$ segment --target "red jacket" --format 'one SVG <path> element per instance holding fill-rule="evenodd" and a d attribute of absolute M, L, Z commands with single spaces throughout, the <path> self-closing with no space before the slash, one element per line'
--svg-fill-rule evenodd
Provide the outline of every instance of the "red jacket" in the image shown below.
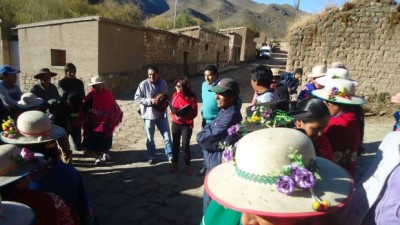
<path fill-rule="evenodd" d="M 334 161 L 349 171 L 350 174 L 354 176 L 355 175 L 355 171 L 357 152 L 360 146 L 361 133 L 360 129 L 360 125 L 356 114 L 352 111 L 348 111 L 336 116 L 331 117 L 329 121 L 328 125 L 325 129 L 326 136 L 327 136 L 331 144 L 334 156 Z"/>
<path fill-rule="evenodd" d="M 193 127 L 193 119 L 197 116 L 198 112 L 197 103 L 196 97 L 184 97 L 182 93 L 183 92 L 175 92 L 173 95 L 172 99 L 171 104 L 175 111 L 177 111 L 182 108 L 189 104 L 190 106 L 191 104 L 192 111 L 187 116 L 178 118 L 173 112 L 171 112 L 172 120 L 174 123 L 179 124 L 190 125 L 192 129 Z"/>

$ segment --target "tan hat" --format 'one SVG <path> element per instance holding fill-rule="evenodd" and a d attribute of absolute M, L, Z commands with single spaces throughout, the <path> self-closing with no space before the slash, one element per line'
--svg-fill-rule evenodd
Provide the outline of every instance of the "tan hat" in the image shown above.
<path fill-rule="evenodd" d="M 39 79 L 43 76 L 42 75 L 46 74 L 50 74 L 53 77 L 57 75 L 56 73 L 52 72 L 51 72 L 49 68 L 44 68 L 40 69 L 38 73 L 34 76 L 35 79 Z"/>
<path fill-rule="evenodd" d="M 34 211 L 28 206 L 24 204 L 16 202 L 6 201 L 4 201 L 0 203 L 0 208 L 4 208 L 3 209 L 0 213 L 0 224 L 13 225 L 31 225 L 35 217 Z"/>
<path fill-rule="evenodd" d="M 87 85 L 91 86 L 102 83 L 104 83 L 104 81 L 100 78 L 102 77 L 96 76 L 94 77 L 92 77 L 91 80 L 91 82 Z"/>
<path fill-rule="evenodd" d="M 9 144 L 0 145 L 0 187 L 6 185 L 15 181 L 19 179 L 24 176 L 28 175 L 35 167 L 37 167 L 39 161 L 38 158 L 43 158 L 43 155 L 39 154 L 35 154 L 24 148 L 22 150 L 18 147 L 14 145 Z"/>
<path fill-rule="evenodd" d="M 348 80 L 354 83 L 355 86 L 359 85 L 358 84 L 358 82 L 354 80 L 350 79 L 349 71 L 347 69 L 339 68 L 329 68 L 324 76 L 316 79 L 316 82 L 320 84 L 325 86 L 325 85 L 329 84 L 331 80 L 336 79 L 343 79 Z"/>
<path fill-rule="evenodd" d="M 271 70 L 273 74 L 273 76 L 280 76 L 280 69 L 278 68 L 272 68 Z"/>
<path fill-rule="evenodd" d="M 362 98 L 355 95 L 355 87 L 354 83 L 349 80 L 341 79 L 332 79 L 330 82 L 325 85 L 323 89 L 320 89 L 312 91 L 312 95 L 313 95 L 321 99 L 328 101 L 342 104 L 355 105 L 361 105 L 366 103 L 366 101 Z"/>
<path fill-rule="evenodd" d="M 6 143 L 13 144 L 34 144 L 46 142 L 57 139 L 65 135 L 67 133 L 63 128 L 56 125 L 52 125 L 50 118 L 45 114 L 40 111 L 31 110 L 23 113 L 18 117 L 17 124 L 18 133 L 12 137 L 5 135 L 5 131 L 1 133 L 1 140 Z"/>
<path fill-rule="evenodd" d="M 303 133 L 297 130 L 289 128 L 270 128 L 256 131 L 248 134 L 239 140 L 236 151 L 235 161 L 220 164 L 209 172 L 205 179 L 205 189 L 212 199 L 224 206 L 240 212 L 273 217 L 308 217 L 321 215 L 344 205 L 353 191 L 353 181 L 348 172 L 336 164 L 324 158 L 316 157 L 312 141 Z M 331 207 L 322 212 L 313 210 L 312 206 L 315 199 L 322 200 L 330 203 Z M 311 171 L 316 171 L 320 175 L 321 180 L 316 181 Z M 304 167 L 299 165 L 299 161 L 303 162 Z M 294 158 L 297 164 L 292 163 Z"/>
<path fill-rule="evenodd" d="M 22 109 L 26 109 L 30 108 L 43 104 L 44 100 L 42 98 L 38 98 L 35 94 L 31 93 L 25 93 L 21 96 L 21 100 L 17 102 L 17 107 Z"/>
<path fill-rule="evenodd" d="M 325 75 L 327 71 L 326 65 L 317 65 L 312 68 L 312 72 L 306 76 L 310 78 L 315 78 L 325 76 Z"/>

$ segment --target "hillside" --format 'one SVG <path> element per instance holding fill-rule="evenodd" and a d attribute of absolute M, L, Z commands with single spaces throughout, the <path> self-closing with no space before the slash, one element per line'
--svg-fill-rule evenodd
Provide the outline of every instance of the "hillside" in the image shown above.
<path fill-rule="evenodd" d="M 288 26 L 295 21 L 296 9 L 290 5 L 284 5 L 272 4 L 268 5 L 256 3 L 250 0 L 178 0 L 177 9 L 177 14 L 184 12 L 192 17 L 198 18 L 206 23 L 202 24 L 213 29 L 221 29 L 238 26 L 249 26 L 260 31 L 261 36 L 265 36 L 269 39 L 281 38 L 286 36 Z M 171 29 L 173 18 L 175 4 L 175 0 L 129 0 L 132 2 L 139 5 L 142 10 L 143 14 L 147 19 L 145 24 L 149 26 L 154 26 L 162 20 L 166 27 L 158 26 L 166 29 Z M 299 16 L 304 15 L 304 12 L 299 12 Z"/>

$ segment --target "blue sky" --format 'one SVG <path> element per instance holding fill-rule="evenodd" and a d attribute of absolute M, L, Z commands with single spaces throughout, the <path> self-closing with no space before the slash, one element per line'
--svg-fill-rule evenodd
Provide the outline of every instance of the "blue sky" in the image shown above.
<path fill-rule="evenodd" d="M 318 13 L 323 10 L 326 6 L 330 5 L 334 5 L 339 6 L 343 5 L 346 0 L 300 0 L 300 10 L 310 13 Z M 276 4 L 286 4 L 293 5 L 294 7 L 295 0 L 252 0 L 255 2 L 267 4 L 275 3 Z M 399 3 L 400 0 L 395 0 Z M 350 0 L 347 1 L 351 2 Z"/>

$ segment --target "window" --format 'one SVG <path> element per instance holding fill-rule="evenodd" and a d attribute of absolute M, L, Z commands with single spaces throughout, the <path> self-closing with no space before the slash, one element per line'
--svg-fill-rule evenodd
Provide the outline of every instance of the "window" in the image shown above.
<path fill-rule="evenodd" d="M 64 50 L 55 49 L 51 49 L 51 66 L 64 66 L 66 63 L 66 51 Z"/>
<path fill-rule="evenodd" d="M 205 50 L 207 51 L 209 46 L 207 45 L 209 44 L 205 44 Z"/>

